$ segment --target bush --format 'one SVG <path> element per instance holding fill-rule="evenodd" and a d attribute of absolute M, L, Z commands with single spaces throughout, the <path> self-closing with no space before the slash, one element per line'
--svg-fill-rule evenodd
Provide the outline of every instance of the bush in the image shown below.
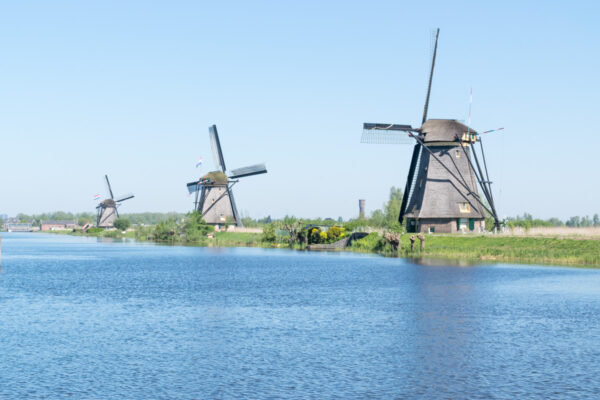
<path fill-rule="evenodd" d="M 206 235 L 211 232 L 214 232 L 214 228 L 210 225 L 206 224 L 201 213 L 197 211 L 195 211 L 187 214 L 184 220 L 183 231 L 183 238 L 185 242 L 198 242 L 206 239 Z"/>
<path fill-rule="evenodd" d="M 90 227 L 87 231 L 88 234 L 97 234 L 103 232 L 104 232 L 104 230 L 103 228 L 93 227 L 91 229 Z"/>
<path fill-rule="evenodd" d="M 351 246 L 354 248 L 365 251 L 381 251 L 385 247 L 386 243 L 381 236 L 377 233 L 373 232 L 361 239 L 352 242 Z"/>
<path fill-rule="evenodd" d="M 176 221 L 173 219 L 169 219 L 171 220 L 163 221 L 159 222 L 154 229 L 152 236 L 153 239 L 159 241 L 173 241 L 176 233 L 177 227 Z"/>
<path fill-rule="evenodd" d="M 122 236 L 121 231 L 117 230 L 111 230 L 109 231 L 105 231 L 103 235 L 104 237 L 111 238 L 121 238 Z"/>
<path fill-rule="evenodd" d="M 344 237 L 345 235 L 345 229 L 341 227 L 335 226 L 331 226 L 327 232 L 327 240 L 331 242 L 336 241 Z"/>
<path fill-rule="evenodd" d="M 276 239 L 275 228 L 272 224 L 268 224 L 264 226 L 263 230 L 262 241 L 267 242 L 275 242 Z"/>
<path fill-rule="evenodd" d="M 125 231 L 129 228 L 131 224 L 129 220 L 125 218 L 117 218 L 114 222 L 114 227 L 120 231 Z"/>
<path fill-rule="evenodd" d="M 318 244 L 322 242 L 321 232 L 319 228 L 313 228 L 311 229 L 310 230 L 309 239 L 309 243 L 314 244 Z"/>

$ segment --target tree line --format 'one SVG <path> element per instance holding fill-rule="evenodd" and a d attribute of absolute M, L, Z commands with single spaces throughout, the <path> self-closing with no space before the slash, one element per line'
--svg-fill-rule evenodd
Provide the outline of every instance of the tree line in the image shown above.
<path fill-rule="evenodd" d="M 372 211 L 368 217 L 344 220 L 341 216 L 336 219 L 330 218 L 301 218 L 304 225 L 321 226 L 343 226 L 346 231 L 353 231 L 362 227 L 371 227 L 399 231 L 403 229 L 398 222 L 398 218 L 401 206 L 403 195 L 402 189 L 391 186 L 388 199 L 380 208 Z M 597 213 L 592 216 L 574 216 L 564 221 L 556 217 L 545 219 L 535 218 L 529 213 L 512 217 L 508 217 L 505 222 L 508 227 L 521 227 L 525 228 L 536 227 L 600 227 L 600 217 Z M 152 226 L 170 224 L 183 220 L 185 216 L 190 214 L 171 212 L 163 213 L 155 212 L 146 212 L 142 213 L 124 213 L 120 214 L 121 219 L 128 220 L 132 226 Z M 81 227 L 87 223 L 94 224 L 96 220 L 96 214 L 88 212 L 75 213 L 60 211 L 30 215 L 21 213 L 15 217 L 21 222 L 32 222 L 34 226 L 39 226 L 42 220 L 76 220 Z M 254 219 L 247 216 L 241 218 L 245 227 L 264 227 L 272 224 L 282 225 L 283 221 L 292 219 L 300 220 L 294 216 L 289 216 L 279 219 L 274 219 L 269 216 L 258 219 Z M 489 226 L 493 225 L 490 219 Z"/>
<path fill-rule="evenodd" d="M 586 216 L 574 216 L 564 221 L 554 217 L 547 219 L 534 218 L 530 213 L 525 213 L 521 216 L 507 218 L 507 225 L 510 227 L 524 227 L 522 228 L 538 227 L 600 227 L 600 216 L 595 213 L 592 217 Z"/>

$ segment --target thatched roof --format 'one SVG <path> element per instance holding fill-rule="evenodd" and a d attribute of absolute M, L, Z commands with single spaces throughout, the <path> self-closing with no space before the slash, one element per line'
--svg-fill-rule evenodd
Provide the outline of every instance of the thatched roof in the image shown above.
<path fill-rule="evenodd" d="M 225 173 L 224 173 L 220 171 L 212 171 L 208 173 L 201 177 L 201 180 L 207 179 L 211 181 L 209 182 L 213 184 L 223 185 L 228 183 L 228 178 Z"/>
<path fill-rule="evenodd" d="M 449 119 L 430 119 L 423 124 L 421 128 L 422 133 L 425 135 L 424 142 L 449 142 L 456 141 L 456 136 L 460 137 L 465 133 L 469 132 L 472 133 L 476 133 L 475 130 L 469 128 L 465 125 L 455 120 Z"/>

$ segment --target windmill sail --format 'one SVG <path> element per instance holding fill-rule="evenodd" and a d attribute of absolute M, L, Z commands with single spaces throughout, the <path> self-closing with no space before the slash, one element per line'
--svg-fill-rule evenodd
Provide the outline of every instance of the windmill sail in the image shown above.
<path fill-rule="evenodd" d="M 116 202 L 122 202 L 129 199 L 133 198 L 134 196 L 134 195 L 130 193 L 123 195 L 117 197 L 119 198 L 114 201 Z"/>
<path fill-rule="evenodd" d="M 412 190 L 411 190 L 414 185 L 413 181 L 415 177 L 414 173 L 416 169 L 418 161 L 420 160 L 422 151 L 421 146 L 417 143 L 414 147 L 406 183 L 398 221 L 402 224 L 410 198 Z M 440 29 L 436 29 L 435 42 L 428 85 L 422 120 L 422 124 L 426 123 L 433 77 L 436 59 L 439 33 Z"/>
<path fill-rule="evenodd" d="M 194 182 L 187 183 L 187 188 L 189 193 L 191 194 L 198 191 L 200 187 L 200 185 L 198 181 L 194 181 Z"/>
<path fill-rule="evenodd" d="M 212 150 L 214 159 L 218 169 L 225 173 L 226 168 L 224 159 L 217 130 L 216 125 L 212 125 L 209 129 L 209 133 L 211 145 Z"/>
<path fill-rule="evenodd" d="M 111 186 L 109 180 L 108 176 L 106 174 L 105 177 L 105 182 L 106 180 L 107 189 L 111 199 L 115 199 L 114 198 Z"/>
<path fill-rule="evenodd" d="M 409 125 L 391 124 L 375 123 L 363 123 L 363 132 L 361 138 L 361 143 L 378 144 L 412 144 L 413 140 L 407 133 L 416 131 Z"/>
<path fill-rule="evenodd" d="M 231 171 L 230 179 L 234 179 L 249 176 L 267 173 L 267 170 L 265 164 L 257 164 L 251 166 L 235 169 Z"/>

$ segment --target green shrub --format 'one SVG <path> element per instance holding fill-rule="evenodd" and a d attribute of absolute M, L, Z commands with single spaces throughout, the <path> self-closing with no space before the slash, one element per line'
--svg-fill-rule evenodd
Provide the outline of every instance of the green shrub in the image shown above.
<path fill-rule="evenodd" d="M 129 228 L 131 224 L 129 220 L 125 218 L 117 218 L 114 222 L 114 227 L 120 231 L 124 231 L 128 229 Z"/>
<path fill-rule="evenodd" d="M 103 235 L 104 237 L 113 238 L 121 238 L 122 236 L 121 231 L 117 230 L 108 230 L 110 231 L 105 231 Z"/>
<path fill-rule="evenodd" d="M 333 242 L 338 240 L 344 237 L 345 235 L 345 228 L 337 226 L 333 226 L 328 229 L 327 234 L 327 239 L 329 242 Z"/>
<path fill-rule="evenodd" d="M 201 213 L 197 211 L 195 211 L 187 214 L 184 220 L 183 229 L 183 240 L 186 242 L 199 242 L 205 240 L 208 233 L 214 232 L 214 228 L 210 225 L 206 224 Z"/>
<path fill-rule="evenodd" d="M 276 238 L 275 232 L 275 228 L 272 224 L 268 224 L 263 227 L 262 241 L 267 242 L 275 242 Z"/>

